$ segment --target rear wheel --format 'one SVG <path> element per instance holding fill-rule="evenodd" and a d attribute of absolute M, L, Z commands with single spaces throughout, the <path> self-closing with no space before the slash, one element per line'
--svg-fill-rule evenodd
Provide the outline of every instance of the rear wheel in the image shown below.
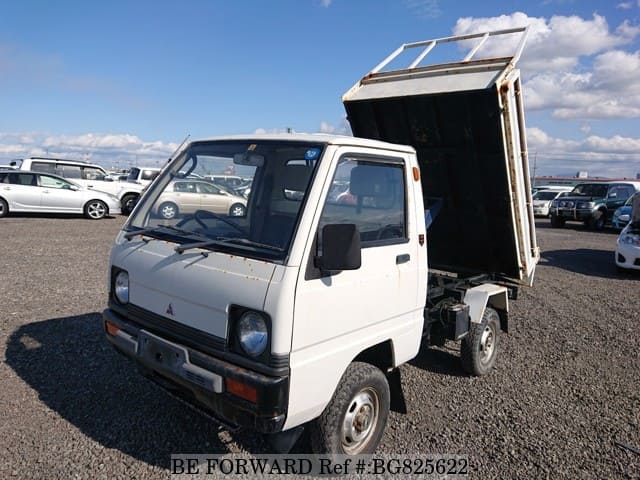
<path fill-rule="evenodd" d="M 7 215 L 9 210 L 7 202 L 3 199 L 0 198 L 0 218 L 5 216 Z"/>
<path fill-rule="evenodd" d="M 553 214 L 551 216 L 551 226 L 555 228 L 559 228 L 564 226 L 565 222 L 565 220 L 557 215 Z"/>
<path fill-rule="evenodd" d="M 86 218 L 93 220 L 98 220 L 104 218 L 108 213 L 108 208 L 106 204 L 100 200 L 91 200 L 85 205 L 84 212 Z"/>
<path fill-rule="evenodd" d="M 171 202 L 166 202 L 161 204 L 158 210 L 161 216 L 166 219 L 172 219 L 176 217 L 179 211 L 177 205 Z"/>
<path fill-rule="evenodd" d="M 480 376 L 485 375 L 490 372 L 494 365 L 497 357 L 498 340 L 500 331 L 500 320 L 497 311 L 492 308 L 486 307 L 481 324 L 472 323 L 468 335 L 462 340 L 461 351 L 462 368 L 468 373 L 475 376 Z"/>
<path fill-rule="evenodd" d="M 367 363 L 354 362 L 346 369 L 331 401 L 320 416 L 309 425 L 311 448 L 316 453 L 346 454 L 351 455 L 373 453 L 380 441 L 387 421 L 390 405 L 390 393 L 387 379 L 381 370 Z"/>

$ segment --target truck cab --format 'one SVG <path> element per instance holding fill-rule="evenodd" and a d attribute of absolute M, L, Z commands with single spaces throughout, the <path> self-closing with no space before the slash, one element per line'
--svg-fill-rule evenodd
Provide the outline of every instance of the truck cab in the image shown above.
<path fill-rule="evenodd" d="M 265 433 L 289 429 L 318 417 L 328 404 L 347 366 L 372 347 L 386 350 L 379 360 L 385 372 L 416 356 L 421 343 L 427 276 L 426 234 L 418 169 L 414 148 L 351 137 L 288 135 L 193 141 L 151 186 L 116 240 L 111 256 L 109 308 L 104 312 L 107 336 L 115 347 L 138 362 L 154 380 L 216 412 L 225 423 L 254 428 Z M 164 191 L 177 179 L 225 165 L 233 164 L 254 180 L 245 216 L 237 217 L 205 208 L 168 220 L 154 213 Z M 327 196 L 334 182 L 348 179 L 355 204 L 339 203 Z"/>

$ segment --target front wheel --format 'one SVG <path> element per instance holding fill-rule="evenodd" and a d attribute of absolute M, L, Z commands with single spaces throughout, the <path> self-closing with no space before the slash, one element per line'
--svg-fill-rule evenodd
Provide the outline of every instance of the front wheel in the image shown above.
<path fill-rule="evenodd" d="M 604 229 L 606 221 L 606 212 L 600 210 L 594 214 L 594 216 L 587 221 L 586 224 L 588 228 L 599 231 Z"/>
<path fill-rule="evenodd" d="M 494 366 L 497 357 L 499 333 L 500 333 L 500 319 L 497 311 L 492 308 L 486 307 L 481 324 L 472 323 L 470 330 L 466 337 L 462 339 L 461 352 L 461 360 L 463 369 L 468 373 L 475 376 L 480 376 L 488 374 Z"/>
<path fill-rule="evenodd" d="M 245 216 L 246 212 L 246 208 L 243 204 L 239 203 L 237 203 L 232 205 L 229 212 L 229 216 L 238 217 L 240 217 Z"/>
<path fill-rule="evenodd" d="M 3 199 L 0 198 L 0 218 L 5 216 L 7 215 L 9 210 L 7 202 Z"/>
<path fill-rule="evenodd" d="M 390 393 L 387 379 L 381 370 L 367 363 L 353 362 L 346 370 L 330 402 L 321 415 L 311 423 L 309 427 L 311 446 L 314 453 L 324 453 L 353 455 L 373 453 L 380 441 L 387 421 L 390 405 Z"/>
<path fill-rule="evenodd" d="M 108 213 L 108 209 L 107 205 L 103 202 L 99 200 L 91 200 L 86 204 L 84 209 L 85 217 L 92 220 L 98 220 L 104 218 Z"/>
<path fill-rule="evenodd" d="M 131 213 L 137 201 L 139 195 L 133 194 L 127 194 L 121 199 L 122 213 L 128 215 Z"/>
<path fill-rule="evenodd" d="M 166 202 L 161 204 L 158 210 L 161 216 L 165 219 L 172 219 L 176 217 L 178 213 L 178 206 L 171 202 Z"/>

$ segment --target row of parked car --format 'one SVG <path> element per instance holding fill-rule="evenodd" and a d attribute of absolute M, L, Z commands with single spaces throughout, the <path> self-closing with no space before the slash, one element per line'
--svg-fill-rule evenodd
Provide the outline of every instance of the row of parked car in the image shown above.
<path fill-rule="evenodd" d="M 99 219 L 109 215 L 128 214 L 132 211 L 142 192 L 159 174 L 160 168 L 142 167 L 132 167 L 126 176 L 113 176 L 99 165 L 76 161 L 50 158 L 32 157 L 0 168 L 0 218 L 11 212 L 79 213 L 91 219 Z M 193 174 L 181 181 L 172 183 L 158 208 L 153 212 L 166 219 L 202 208 L 208 209 L 217 213 L 243 216 L 246 209 L 246 199 L 250 193 L 251 181 L 235 175 L 214 175 L 204 176 Z"/>
<path fill-rule="evenodd" d="M 640 201 L 640 182 L 629 181 L 625 182 L 617 181 L 613 182 L 585 182 L 572 187 L 557 186 L 539 187 L 533 194 L 533 208 L 535 216 L 550 217 L 552 228 L 562 228 L 566 222 L 583 222 L 588 228 L 600 230 L 608 226 L 621 231 L 616 243 L 615 260 L 616 266 L 620 269 L 633 269 L 640 270 L 640 222 L 632 222 L 633 204 Z"/>

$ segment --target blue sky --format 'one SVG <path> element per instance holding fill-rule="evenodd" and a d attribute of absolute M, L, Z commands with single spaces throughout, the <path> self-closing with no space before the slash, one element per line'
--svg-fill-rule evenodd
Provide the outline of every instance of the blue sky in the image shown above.
<path fill-rule="evenodd" d="M 531 33 L 520 64 L 523 79 L 530 154 L 540 175 L 568 175 L 584 169 L 592 175 L 636 177 L 640 165 L 640 0 L 587 1 L 579 0 L 502 1 L 388 0 L 295 0 L 52 2 L 25 1 L 4 3 L 0 25 L 0 162 L 31 155 L 53 155 L 92 160 L 105 165 L 153 165 L 163 162 L 188 133 L 194 138 L 226 134 L 281 131 L 291 127 L 294 131 L 348 133 L 340 96 L 401 43 L 498 28 L 529 25 Z"/>

